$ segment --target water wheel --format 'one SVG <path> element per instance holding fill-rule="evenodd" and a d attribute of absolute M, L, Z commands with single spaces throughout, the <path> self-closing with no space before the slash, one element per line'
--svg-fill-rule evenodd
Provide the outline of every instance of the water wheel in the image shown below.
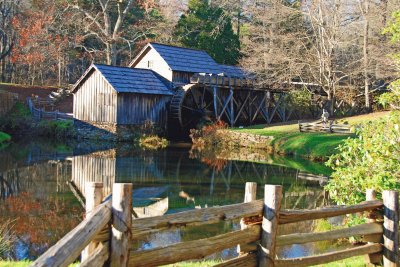
<path fill-rule="evenodd" d="M 204 87 L 200 87 L 196 85 L 189 85 L 178 89 L 173 97 L 171 101 L 169 114 L 170 120 L 173 124 L 179 126 L 181 131 L 182 130 L 186 132 L 191 129 L 195 128 L 200 122 L 205 121 L 212 120 L 214 116 L 213 94 L 208 89 Z"/>

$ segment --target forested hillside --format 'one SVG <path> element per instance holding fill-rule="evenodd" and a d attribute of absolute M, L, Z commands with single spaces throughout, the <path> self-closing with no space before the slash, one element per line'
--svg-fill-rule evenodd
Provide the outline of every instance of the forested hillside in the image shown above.
<path fill-rule="evenodd" d="M 336 97 L 347 100 L 357 98 L 367 109 L 373 101 L 366 92 L 374 92 L 383 89 L 396 78 L 396 69 L 390 56 L 398 51 L 399 47 L 390 43 L 383 30 L 393 19 L 394 12 L 400 9 L 400 2 L 396 0 L 314 0 L 310 1 L 290 0 L 221 0 L 215 1 L 195 0 L 61 0 L 1 0 L 0 5 L 0 65 L 2 82 L 38 85 L 54 85 L 65 86 L 75 82 L 92 62 L 125 66 L 147 42 L 152 41 L 206 50 L 219 63 L 240 65 L 258 75 L 258 87 L 299 86 L 305 85 L 320 87 L 332 99 Z"/>

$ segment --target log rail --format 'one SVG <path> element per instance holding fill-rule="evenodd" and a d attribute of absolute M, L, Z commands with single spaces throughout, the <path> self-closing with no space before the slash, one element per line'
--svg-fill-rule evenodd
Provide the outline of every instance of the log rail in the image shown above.
<path fill-rule="evenodd" d="M 86 193 L 87 211 L 87 218 L 34 262 L 31 266 L 67 266 L 75 261 L 82 252 L 81 266 L 157 266 L 195 259 L 201 259 L 216 252 L 238 246 L 239 257 L 216 264 L 216 266 L 305 266 L 327 263 L 356 256 L 367 255 L 366 262 L 387 266 L 398 266 L 399 257 L 398 226 L 399 214 L 398 193 L 394 191 L 383 191 L 383 201 L 375 200 L 376 192 L 367 190 L 367 201 L 356 205 L 327 207 L 313 210 L 281 210 L 282 186 L 265 185 L 264 200 L 255 200 L 257 183 L 247 183 L 244 203 L 183 212 L 147 218 L 132 219 L 132 184 L 114 184 L 112 198 L 99 202 L 102 184 L 94 183 L 86 186 L 93 191 Z M 148 234 L 165 231 L 181 227 L 189 227 L 240 219 L 241 229 L 210 237 L 146 250 L 138 250 L 134 248 L 133 243 L 144 239 Z M 296 233 L 277 236 L 278 225 L 333 217 L 354 213 L 363 214 L 369 219 L 367 223 L 346 228 L 324 232 L 310 233 Z M 362 237 L 367 244 L 343 250 L 297 258 L 277 259 L 275 252 L 277 247 L 298 244 L 347 238 L 352 236 Z"/>

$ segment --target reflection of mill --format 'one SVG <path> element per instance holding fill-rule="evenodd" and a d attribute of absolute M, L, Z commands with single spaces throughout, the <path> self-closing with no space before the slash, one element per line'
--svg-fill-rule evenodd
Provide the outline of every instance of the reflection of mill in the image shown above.
<path fill-rule="evenodd" d="M 111 187 L 114 182 L 128 182 L 134 184 L 134 192 L 142 191 L 141 195 L 134 196 L 134 205 L 141 203 L 144 198 L 153 200 L 145 205 L 153 205 L 165 212 L 167 207 L 171 210 L 175 210 L 198 207 L 236 203 L 243 201 L 243 185 L 250 180 L 261 184 L 271 183 L 284 185 L 289 189 L 294 183 L 303 185 L 293 189 L 303 194 L 301 202 L 314 202 L 322 194 L 322 190 L 319 186 L 319 182 L 311 179 L 303 179 L 296 170 L 278 166 L 248 162 L 232 161 L 227 161 L 221 169 L 209 166 L 197 160 L 189 159 L 185 150 L 170 150 L 154 152 L 137 151 L 126 154 L 120 154 L 113 149 L 82 156 L 77 156 L 72 159 L 72 180 L 80 191 L 85 192 L 85 182 L 104 182 L 104 195 L 108 195 L 111 191 Z M 196 199 L 195 203 L 184 198 L 182 192 Z M 142 208 L 142 213 L 153 213 L 148 209 Z M 303 191 L 310 191 L 311 186 L 316 191 L 312 194 Z M 159 188 L 163 188 L 163 192 L 155 193 Z M 294 196 L 294 193 L 290 191 L 288 197 Z M 295 204 L 288 200 L 286 205 Z M 165 204 L 159 205 L 161 200 Z"/>

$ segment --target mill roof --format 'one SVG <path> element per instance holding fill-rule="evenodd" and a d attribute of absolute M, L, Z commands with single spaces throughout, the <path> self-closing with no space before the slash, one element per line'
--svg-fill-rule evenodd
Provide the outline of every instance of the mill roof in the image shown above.
<path fill-rule="evenodd" d="M 248 74 L 241 68 L 236 66 L 226 65 L 220 65 L 221 71 L 225 76 L 231 77 L 244 78 L 248 77 Z"/>
<path fill-rule="evenodd" d="M 206 52 L 202 50 L 191 49 L 189 48 L 179 47 L 151 42 L 142 50 L 136 58 L 132 61 L 131 66 L 138 62 L 142 54 L 147 52 L 149 48 L 153 48 L 165 61 L 173 71 L 200 73 L 204 72 L 212 74 L 218 74 L 222 72 L 219 64 L 215 62 L 213 58 Z"/>
<path fill-rule="evenodd" d="M 74 92 L 81 82 L 95 69 L 100 72 L 107 82 L 119 93 L 135 93 L 148 94 L 169 95 L 173 95 L 173 93 L 170 89 L 170 83 L 152 70 L 134 68 L 111 66 L 107 65 L 93 64 L 77 82 L 73 88 Z"/>

